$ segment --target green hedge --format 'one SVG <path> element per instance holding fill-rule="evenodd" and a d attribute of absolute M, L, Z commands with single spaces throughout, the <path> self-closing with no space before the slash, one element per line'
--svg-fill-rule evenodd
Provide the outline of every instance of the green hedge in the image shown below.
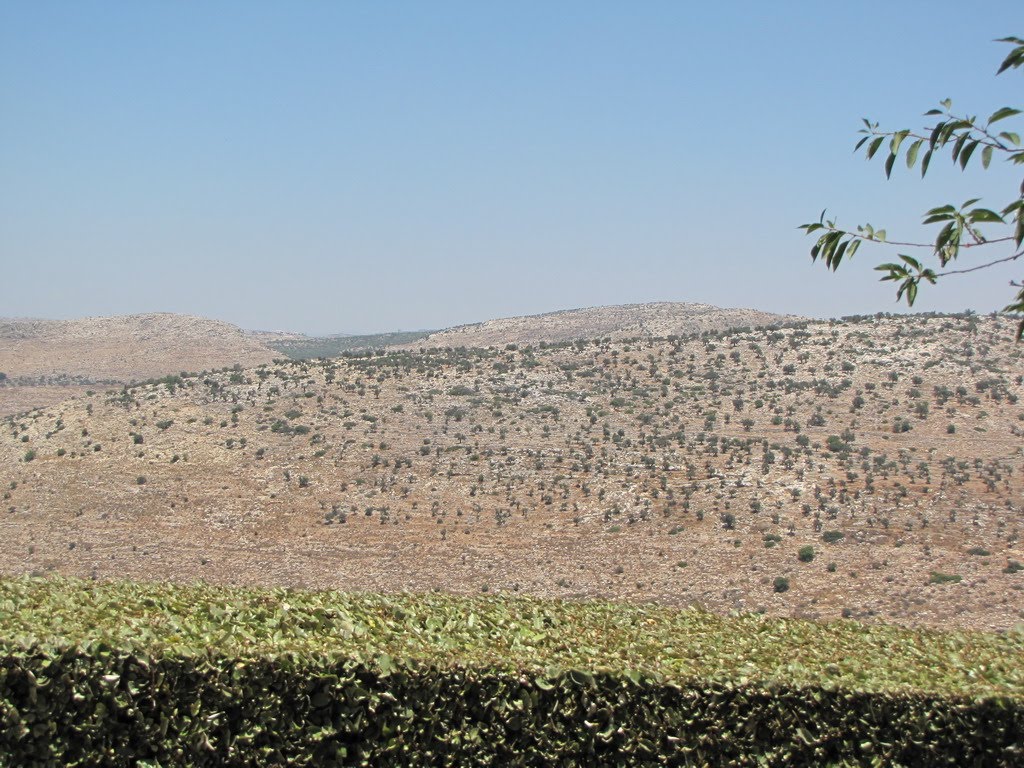
<path fill-rule="evenodd" d="M 357 663 L 309 664 L 294 658 L 243 661 L 214 655 L 157 658 L 123 653 L 100 646 L 89 649 L 7 651 L 0 663 L 0 764 L 71 766 L 426 765 L 465 766 L 564 765 L 892 765 L 1007 766 L 1024 763 L 1024 701 L 1008 699 L 962 700 L 918 694 L 871 694 L 809 688 L 736 686 L 725 683 L 679 686 L 636 675 L 593 674 L 572 670 L 544 678 L 470 668 L 404 667 L 377 668 Z"/>
<path fill-rule="evenodd" d="M 336 765 L 616 765 L 893 765 L 1024 766 L 1024 634 L 928 631 L 853 622 L 817 622 L 601 602 L 561 602 L 509 596 L 385 595 L 142 583 L 19 578 L 0 580 L 0 766 Z"/>

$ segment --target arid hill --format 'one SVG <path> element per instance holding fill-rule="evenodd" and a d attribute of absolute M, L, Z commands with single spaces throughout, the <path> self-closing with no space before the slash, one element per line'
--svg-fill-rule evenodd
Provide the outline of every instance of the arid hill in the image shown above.
<path fill-rule="evenodd" d="M 851 617 L 916 625 L 1009 629 L 1024 621 L 1024 345 L 1013 344 L 1014 321 L 1004 317 L 914 316 L 795 323 L 785 327 L 632 341 L 595 340 L 537 346 L 375 353 L 322 362 L 290 362 L 190 376 L 84 396 L 0 422 L 0 573 L 28 572 L 383 590 L 505 591 L 571 598 L 592 596 L 820 618 Z"/>
<path fill-rule="evenodd" d="M 743 327 L 762 326 L 800 319 L 749 309 L 726 309 L 698 303 L 661 302 L 641 304 L 608 306 L 568 310 L 536 315 L 489 320 L 485 322 L 455 327 L 433 333 L 422 340 L 409 344 L 408 348 L 429 347 L 474 347 L 503 346 L 510 343 L 533 344 L 601 338 L 620 339 L 666 337 Z"/>
<path fill-rule="evenodd" d="M 192 316 L 161 313 L 69 320 L 0 319 L 0 369 L 7 377 L 7 385 L 0 388 L 0 414 L 18 412 L 29 407 L 52 403 L 82 392 L 90 386 L 140 381 L 185 371 L 198 371 L 238 365 L 248 367 L 270 362 L 278 355 L 272 349 L 228 323 Z"/>
<path fill-rule="evenodd" d="M 164 313 L 68 320 L 0 319 L 0 373 L 7 374 L 6 386 L 0 386 L 0 415 L 13 414 L 82 394 L 98 385 L 124 384 L 186 372 L 195 372 L 239 365 L 247 367 L 268 363 L 281 356 L 294 359 L 329 358 L 366 349 L 412 349 L 424 346 L 481 346 L 549 342 L 606 337 L 616 339 L 673 335 L 781 322 L 790 318 L 752 310 L 722 309 L 705 304 L 655 303 L 572 310 L 528 317 L 500 319 L 436 332 L 418 331 L 315 337 L 284 331 L 245 331 L 228 323 L 192 316 Z"/>
<path fill-rule="evenodd" d="M 97 317 L 61 321 L 55 320 L 0 319 L 0 369 L 11 379 L 85 378 L 94 381 L 126 382 L 143 380 L 181 371 L 198 371 L 240 364 L 249 367 L 270 362 L 275 356 L 272 350 L 229 323 L 192 316 L 168 313 Z"/>

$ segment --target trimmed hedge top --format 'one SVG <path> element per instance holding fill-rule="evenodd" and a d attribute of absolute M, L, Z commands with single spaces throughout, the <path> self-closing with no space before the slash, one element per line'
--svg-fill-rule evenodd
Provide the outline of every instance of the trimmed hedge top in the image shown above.
<path fill-rule="evenodd" d="M 811 686 L 871 692 L 913 691 L 947 696 L 1024 698 L 1024 633 L 1003 634 L 914 630 L 849 621 L 817 622 L 746 615 L 724 617 L 701 611 L 605 602 L 567 602 L 505 596 L 459 597 L 436 594 L 379 595 L 128 582 L 94 582 L 63 578 L 0 578 L 0 648 L 59 647 L 110 648 L 153 655 L 219 655 L 244 659 L 269 658 L 298 665 L 314 659 L 347 659 L 370 664 L 386 674 L 396 666 L 483 667 L 544 677 L 560 670 L 610 671 L 680 683 L 699 679 L 758 686 Z"/>

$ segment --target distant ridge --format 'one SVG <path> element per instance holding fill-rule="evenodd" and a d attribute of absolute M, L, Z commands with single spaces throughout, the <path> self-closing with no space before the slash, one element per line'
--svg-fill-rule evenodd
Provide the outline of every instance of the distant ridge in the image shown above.
<path fill-rule="evenodd" d="M 701 303 L 659 302 L 562 310 L 535 315 L 493 319 L 436 331 L 414 331 L 359 335 L 338 334 L 318 337 L 284 331 L 247 331 L 224 321 L 172 313 L 155 313 L 63 320 L 0 318 L 0 369 L 13 384 L 74 384 L 134 382 L 185 371 L 200 371 L 239 365 L 246 368 L 268 363 L 283 355 L 295 359 L 330 357 L 366 349 L 412 349 L 422 347 L 479 347 L 602 338 L 666 337 L 733 328 L 771 325 L 803 318 L 748 309 L 723 308 Z"/>
<path fill-rule="evenodd" d="M 722 308 L 702 303 L 656 302 L 563 310 L 541 314 L 489 320 L 455 327 L 436 332 L 409 346 L 424 347 L 484 347 L 511 343 L 524 344 L 571 341 L 580 339 L 609 338 L 615 340 L 638 337 L 663 337 L 739 327 L 756 327 L 804 319 L 790 315 L 782 315 L 744 308 Z"/>
<path fill-rule="evenodd" d="M 271 362 L 276 355 L 272 349 L 232 324 L 200 317 L 168 313 L 153 313 L 106 317 L 92 317 L 70 320 L 14 319 L 0 318 L 0 368 L 11 380 L 58 379 L 128 382 L 148 379 L 182 371 L 198 371 L 238 365 L 248 367 Z"/>
<path fill-rule="evenodd" d="M 348 352 L 407 347 L 416 341 L 425 338 L 431 331 L 398 331 L 385 333 L 356 335 L 338 334 L 317 337 L 294 334 L 270 334 L 256 331 L 254 336 L 275 350 L 292 359 L 305 359 L 338 357 Z"/>

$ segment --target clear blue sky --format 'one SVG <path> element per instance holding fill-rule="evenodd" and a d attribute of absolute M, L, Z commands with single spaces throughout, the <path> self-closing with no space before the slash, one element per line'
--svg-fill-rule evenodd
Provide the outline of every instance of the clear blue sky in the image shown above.
<path fill-rule="evenodd" d="M 986 2 L 983 14 L 961 3 L 413 2 L 5 2 L 0 12 L 0 316 L 69 317 L 154 311 L 186 312 L 221 318 L 250 328 L 362 332 L 433 327 L 573 307 L 662 300 L 696 301 L 821 316 L 897 309 L 892 292 L 869 268 L 888 254 L 865 249 L 835 277 L 809 261 L 810 241 L 795 228 L 827 207 L 844 223 L 885 225 L 891 237 L 922 235 L 918 214 L 930 205 L 977 195 L 994 205 L 1009 201 L 1021 179 L 1007 169 L 961 173 L 944 164 L 925 182 L 905 171 L 886 183 L 881 166 L 851 154 L 862 115 L 896 128 L 922 125 L 921 113 L 945 96 L 973 114 L 1022 101 L 1022 74 L 993 75 L 1007 47 L 991 40 L 1024 31 L 1020 2 Z M 1008 303 L 1013 270 L 948 283 L 921 295 L 920 308 L 991 311 Z"/>

